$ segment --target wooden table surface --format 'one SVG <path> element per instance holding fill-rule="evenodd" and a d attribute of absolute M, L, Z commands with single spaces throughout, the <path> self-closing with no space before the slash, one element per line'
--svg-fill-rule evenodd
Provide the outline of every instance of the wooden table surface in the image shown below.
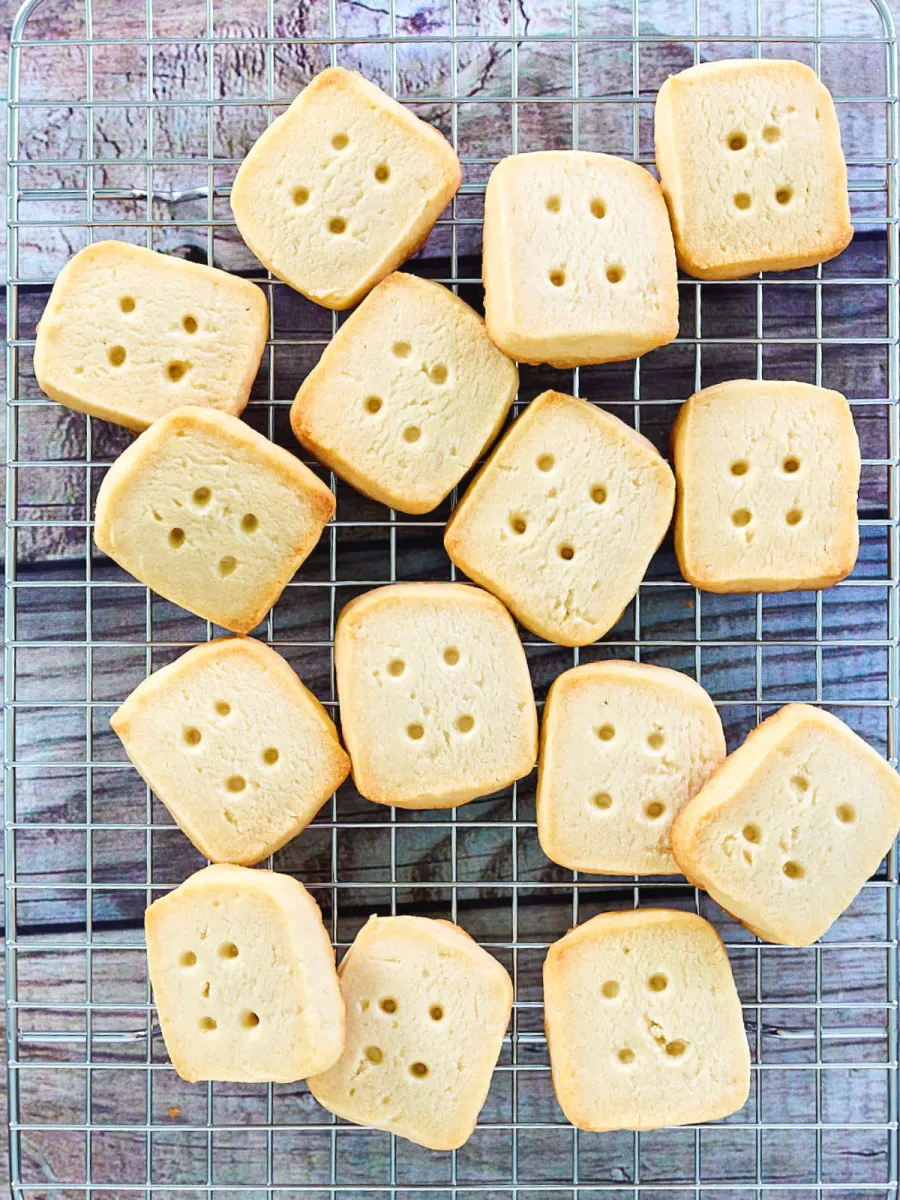
<path fill-rule="evenodd" d="M 134 773 L 108 726 L 109 713 L 146 674 L 148 626 L 155 669 L 209 633 L 206 624 L 140 589 L 90 545 L 87 521 L 104 467 L 84 470 L 84 458 L 106 465 L 129 443 L 130 434 L 39 400 L 26 346 L 18 368 L 18 518 L 55 523 L 18 532 L 18 641 L 15 686 L 17 821 L 52 827 L 16 833 L 21 998 L 116 1002 L 134 1009 L 92 1017 L 93 1060 L 132 1063 L 134 1071 L 95 1071 L 90 1095 L 94 1123 L 144 1121 L 145 973 L 141 919 L 150 889 L 178 882 L 203 862 Z M 564 932 L 573 916 L 571 875 L 547 862 L 535 842 L 532 777 L 517 789 L 514 828 L 509 792 L 447 814 L 388 814 L 361 799 L 351 785 L 273 863 L 313 887 L 339 944 L 347 944 L 372 908 L 452 916 L 485 942 L 541 946 Z M 730 748 L 778 703 L 820 697 L 884 752 L 887 748 L 886 709 L 853 704 L 887 695 L 886 639 L 889 619 L 887 529 L 866 525 L 853 585 L 824 594 L 755 597 L 702 597 L 699 622 L 705 647 L 696 654 L 697 597 L 681 585 L 669 538 L 656 557 L 639 600 L 642 660 L 694 672 L 720 703 Z M 884 886 L 867 889 L 833 932 L 831 952 L 763 948 L 707 901 L 701 904 L 729 941 L 751 1041 L 777 1069 L 766 1074 L 765 1120 L 886 1122 L 882 1071 L 802 1070 L 824 1046 L 834 1064 L 888 1061 L 886 953 L 866 943 L 890 939 Z M 339 484 L 338 519 L 263 629 L 322 700 L 332 701 L 330 581 L 340 604 L 385 580 L 450 578 L 438 528 L 401 515 L 389 530 L 387 511 Z M 215 1183 L 259 1186 L 268 1123 L 306 1125 L 323 1119 L 303 1087 L 275 1088 L 271 1105 L 260 1087 L 190 1087 L 160 1070 L 153 1085 L 154 1178 L 187 1198 L 206 1182 L 207 1135 L 189 1131 L 208 1118 L 240 1128 L 216 1135 Z M 870 218 L 842 258 L 825 269 L 823 333 L 857 342 L 825 348 L 819 361 L 823 382 L 860 401 L 888 395 L 888 347 L 885 297 L 884 288 L 838 284 L 885 275 L 884 197 L 874 191 L 854 193 L 854 215 Z M 766 1137 L 764 1180 L 808 1183 L 810 1155 L 834 1186 L 867 1183 L 884 1195 L 891 1139 L 875 1128 L 821 1133 L 771 1131 Z M 286 407 L 319 348 L 285 343 L 328 337 L 332 317 L 281 286 L 273 294 L 277 343 L 254 388 L 249 421 L 293 450 Z M 22 119 L 22 158 L 71 158 L 83 152 L 84 129 L 65 100 L 84 88 L 83 56 L 37 46 L 23 58 L 22 94 L 49 102 Z M 756 372 L 756 285 L 703 290 L 703 335 L 737 341 L 704 349 L 702 384 Z M 457 32 L 476 31 L 485 40 L 459 46 L 458 94 L 498 96 L 510 87 L 511 44 L 492 40 L 510 27 L 507 0 L 459 0 Z M 265 6 L 250 0 L 215 5 L 217 27 L 233 39 L 215 58 L 218 98 L 266 96 Z M 764 372 L 770 377 L 816 378 L 816 349 L 805 341 L 815 323 L 814 288 L 764 288 L 765 335 Z M 664 451 L 677 404 L 695 388 L 695 348 L 682 344 L 648 355 L 641 363 L 641 429 Z M 588 43 L 581 52 L 581 85 L 603 96 L 631 88 L 630 5 L 581 2 L 583 28 L 621 31 L 622 44 Z M 84 231 L 53 222 L 84 217 L 83 204 L 52 197 L 32 210 L 47 224 L 19 231 L 20 276 L 49 281 L 84 240 Z M 96 113 L 97 187 L 145 188 L 147 172 L 119 164 L 147 153 L 139 109 L 110 108 Z M 725 1128 L 703 1133 L 703 1180 L 755 1184 L 759 1095 Z M 85 1071 L 28 1071 L 21 1109 L 28 1122 L 85 1121 Z M 67 1063 L 85 1053 L 83 1012 L 22 1014 L 20 1056 L 35 1064 Z M 31 1133 L 22 1138 L 28 1177 L 46 1183 L 42 1197 L 62 1197 L 53 1181 L 85 1179 L 85 1135 Z M 563 1125 L 519 1136 L 519 1179 L 539 1187 L 569 1180 L 571 1133 Z M 155 51 L 153 99 L 172 102 L 206 95 L 206 61 L 189 41 Z M 154 232 L 156 248 L 207 260 L 206 200 L 155 200 L 154 215 L 177 224 Z M 304 1181 L 330 1184 L 330 1134 L 325 1127 L 313 1137 L 276 1133 L 276 1182 Z M 138 100 L 147 92 L 142 53 L 121 40 L 94 52 L 94 96 Z M 144 1178 L 147 1142 L 142 1132 L 100 1133 L 91 1142 L 94 1178 L 114 1185 Z M 376 1187 L 391 1177 L 387 1139 L 353 1131 L 341 1134 L 337 1182 Z M 694 1133 L 671 1131 L 641 1139 L 641 1180 L 694 1181 Z M 457 1180 L 504 1196 L 509 1138 L 485 1129 L 459 1157 Z M 157 158 L 206 154 L 207 119 L 176 105 L 158 109 L 153 145 Z M 404 44 L 396 62 L 401 94 L 448 94 L 448 57 L 439 46 Z M 552 44 L 519 51 L 520 94 L 564 95 L 569 85 L 569 47 Z M 632 1139 L 612 1135 L 581 1139 L 581 1180 L 611 1185 L 632 1181 Z M 855 46 L 823 48 L 822 75 L 839 95 L 874 95 L 880 66 Z M 581 110 L 582 146 L 631 153 L 630 104 Z M 459 139 L 467 157 L 489 157 L 511 134 L 500 104 L 466 109 Z M 569 145 L 569 107 L 536 104 L 519 109 L 520 149 Z M 633 364 L 582 370 L 579 391 L 632 420 Z M 214 112 L 216 157 L 239 160 L 265 122 L 265 108 Z M 449 1157 L 398 1146 L 392 1170 L 401 1182 L 449 1188 Z M 273 94 L 289 99 L 321 63 L 321 53 L 302 44 L 277 48 Z M 848 104 L 841 109 L 845 141 L 872 155 L 884 141 L 884 105 Z M 144 36 L 143 4 L 94 0 L 95 32 L 120 39 Z M 692 47 L 675 41 L 641 48 L 642 92 L 692 61 Z M 890 459 L 886 407 L 860 403 L 854 410 L 865 459 Z M 560 1122 L 545 1070 L 519 1077 L 522 1120 Z M 79 5 L 43 0 L 30 28 L 50 39 L 78 33 Z M 385 4 L 338 0 L 340 32 L 385 34 Z M 156 32 L 203 31 L 206 4 L 155 1 Z M 525 636 L 538 700 L 573 654 Z M 276 4 L 277 35 L 314 37 L 328 5 Z M 879 521 L 888 515 L 889 470 L 875 464 L 864 468 L 859 513 Z M 212 245 L 215 265 L 250 274 L 255 263 L 231 227 L 221 226 Z M 843 0 L 828 9 L 828 30 L 872 34 L 872 13 L 861 0 Z M 519 0 L 519 29 L 558 30 L 564 0 Z M 580 914 L 634 903 L 634 885 L 607 880 L 602 890 L 580 889 Z M 401 31 L 446 33 L 446 9 L 423 2 L 398 9 Z M 641 1 L 642 31 L 683 32 L 683 3 Z M 157 167 L 153 186 L 167 195 L 206 184 L 206 166 Z M 634 604 L 604 642 L 580 658 L 634 655 Z M 751 8 L 723 3 L 707 7 L 711 30 L 750 34 Z M 517 953 L 517 1000 L 538 1001 L 541 950 Z M 83 187 L 83 169 L 38 167 L 26 171 L 29 187 Z M 19 338 L 31 338 L 49 287 L 19 289 Z M 449 276 L 449 232 L 437 230 L 416 268 L 441 278 Z M 391 62 L 383 50 L 349 46 L 346 61 L 387 84 Z M 693 890 L 675 880 L 641 887 L 641 900 L 693 907 Z M 528 367 L 522 371 L 522 400 L 551 385 L 571 391 L 572 374 Z M 459 277 L 477 278 L 480 226 L 459 226 Z M 765 10 L 777 32 L 807 34 L 809 7 L 799 4 Z M 109 225 L 146 217 L 145 199 L 96 201 Z M 485 1115 L 493 1123 L 510 1119 L 509 1074 L 500 1074 Z M 517 1061 L 539 1068 L 547 1062 L 542 1040 L 520 1038 Z M 692 283 L 682 287 L 682 335 L 694 336 L 696 296 Z M 826 1042 L 814 1019 L 817 999 L 864 1007 L 829 1011 Z M 522 1007 L 517 1032 L 540 1032 L 540 1009 Z M 638 134 L 643 154 L 652 143 L 649 103 Z M 475 192 L 459 200 L 460 215 L 481 215 Z M 445 126 L 450 106 L 433 104 L 422 113 Z M 483 182 L 487 167 L 467 165 L 466 182 Z M 818 621 L 829 645 L 819 654 L 813 646 Z M 810 47 L 792 43 L 785 54 L 810 59 Z M 459 293 L 479 306 L 480 289 L 464 284 Z M 231 182 L 233 166 L 217 167 L 216 184 Z M 79 951 L 89 921 L 95 953 Z M 166 1062 L 157 1030 L 151 1058 Z M 514 906 L 507 882 L 523 884 Z M 398 886 L 388 886 L 392 851 Z M 752 647 L 759 621 L 765 648 Z"/>

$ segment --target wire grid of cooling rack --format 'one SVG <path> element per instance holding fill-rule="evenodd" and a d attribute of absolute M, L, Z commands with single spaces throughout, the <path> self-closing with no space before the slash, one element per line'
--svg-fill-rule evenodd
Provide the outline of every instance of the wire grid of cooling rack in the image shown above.
<path fill-rule="evenodd" d="M 681 283 L 682 327 L 678 343 L 639 362 L 572 372 L 523 369 L 518 409 L 548 384 L 603 402 L 663 446 L 675 411 L 690 390 L 734 375 L 791 376 L 842 388 L 851 398 L 863 448 L 862 551 L 855 575 L 829 593 L 773 597 L 702 597 L 682 581 L 666 543 L 633 604 L 602 644 L 572 653 L 523 634 L 539 701 L 561 669 L 596 657 L 635 657 L 692 672 L 718 701 L 731 747 L 760 719 L 791 698 L 829 705 L 896 763 L 898 545 L 897 59 L 891 16 L 883 6 L 756 2 L 744 9 L 570 0 L 532 5 L 345 6 L 342 0 L 297 9 L 269 0 L 247 34 L 206 2 L 129 6 L 82 0 L 62 18 L 47 0 L 30 0 L 13 27 L 10 66 L 6 524 L 5 733 L 8 1031 L 11 1169 L 15 1195 L 25 1197 L 214 1196 L 610 1196 L 614 1193 L 887 1196 L 897 1193 L 897 860 L 895 851 L 821 945 L 802 950 L 762 945 L 681 880 L 584 877 L 551 867 L 535 844 L 533 780 L 450 813 L 409 814 L 368 806 L 348 784 L 273 865 L 296 873 L 318 897 L 340 953 L 370 912 L 419 912 L 457 919 L 510 968 L 517 989 L 513 1021 L 476 1134 L 460 1152 L 435 1155 L 381 1133 L 335 1123 L 300 1086 L 183 1085 L 168 1065 L 152 1006 L 139 921 L 145 904 L 202 864 L 124 760 L 107 727 L 108 714 L 140 678 L 214 630 L 161 602 L 91 549 L 90 507 L 104 469 L 128 439 L 44 400 L 31 380 L 32 329 L 55 273 L 74 248 L 106 235 L 167 249 L 174 230 L 207 262 L 241 267 L 227 204 L 228 182 L 261 123 L 228 142 L 229 124 L 247 112 L 267 123 L 303 80 L 328 61 L 358 66 L 442 127 L 461 154 L 466 183 L 414 265 L 479 303 L 478 239 L 485 175 L 502 154 L 549 146 L 608 150 L 651 164 L 653 93 L 668 72 L 702 59 L 748 54 L 804 58 L 833 86 L 842 120 L 857 236 L 844 257 L 817 269 L 729 284 Z M 691 908 L 714 920 L 730 949 L 754 1059 L 751 1099 L 742 1113 L 718 1125 L 643 1134 L 579 1135 L 565 1123 L 552 1095 L 542 1027 L 540 965 L 548 943 L 598 910 L 649 903 Z M 439 541 L 448 506 L 417 520 L 371 505 L 325 472 L 338 497 L 337 518 L 259 633 L 286 655 L 336 716 L 332 647 L 335 615 L 351 595 L 397 578 L 456 578 Z M 271 300 L 271 340 L 246 419 L 295 450 L 284 419 L 295 388 L 339 322 L 249 265 Z M 199 118 L 198 146 L 188 154 L 162 133 L 174 111 Z M 174 96 L 157 85 L 168 54 L 199 90 Z M 111 77 L 100 63 L 112 46 L 146 65 Z M 59 50 L 61 71 L 28 72 L 28 55 Z M 111 34 L 102 24 L 116 7 L 134 19 Z M 144 140 L 138 152 L 126 140 L 137 119 Z M 127 111 L 115 138 L 102 124 Z M 300 77 L 282 85 L 294 52 Z"/>

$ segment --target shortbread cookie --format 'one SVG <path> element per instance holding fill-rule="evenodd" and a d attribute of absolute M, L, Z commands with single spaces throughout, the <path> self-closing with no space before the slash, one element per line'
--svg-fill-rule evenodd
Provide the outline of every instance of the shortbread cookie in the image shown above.
<path fill-rule="evenodd" d="M 349 760 L 339 743 L 336 728 L 323 707 L 279 654 L 260 642 L 247 638 L 222 638 L 194 648 L 141 683 L 109 720 L 135 767 L 200 852 L 213 861 L 250 865 L 260 861 L 301 832 L 349 774 Z"/>
<path fill-rule="evenodd" d="M 585 401 L 548 390 L 532 402 L 499 443 L 454 512 L 445 531 L 445 546 L 450 557 L 469 577 L 497 595 L 527 628 L 560 645 L 584 645 L 598 639 L 613 626 L 637 591 L 646 570 L 671 521 L 676 487 L 670 468 L 649 441 L 615 417 Z"/>
<path fill-rule="evenodd" d="M 110 468 L 98 492 L 95 519 L 95 539 L 98 547 L 136 578 L 167 599 L 234 632 L 247 633 L 263 619 L 302 562 L 313 549 L 336 506 L 332 492 L 295 457 L 229 415 L 186 407 L 163 417 L 129 446 Z"/>
<path fill-rule="evenodd" d="M 656 162 L 672 220 L 679 264 L 686 273 L 701 279 L 733 279 L 761 271 L 781 271 L 809 266 L 837 256 L 853 238 L 845 167 L 837 116 L 831 95 L 809 67 L 799 62 L 768 59 L 730 59 L 695 66 L 668 78 L 658 93 L 655 116 Z"/>
<path fill-rule="evenodd" d="M 329 1111 L 346 1120 L 394 1133 L 433 1150 L 454 1150 L 465 1143 L 473 1131 L 487 1094 L 511 1014 L 513 991 L 508 972 L 461 928 L 447 921 L 410 916 L 372 917 L 362 929 L 339 967 L 340 983 L 347 1009 L 347 1043 L 342 1057 L 330 1070 L 307 1080 L 312 1095 Z"/>
<path fill-rule="evenodd" d="M 396 584 L 371 591 L 350 602 L 341 613 L 335 633 L 335 661 L 343 734 L 351 759 L 354 782 L 362 795 L 375 802 L 410 809 L 453 807 L 500 790 L 531 771 L 537 758 L 537 717 L 526 657 L 510 616 L 496 598 L 463 583 Z"/>
<path fill-rule="evenodd" d="M 238 172 L 231 191 L 231 207 L 239 230 L 250 249 L 272 273 L 315 301 L 331 309 L 344 309 L 356 303 L 377 283 L 421 247 L 438 217 L 458 190 L 462 175 L 457 153 L 440 133 L 358 74 L 334 66 L 318 74 L 254 144 Z"/>
<path fill-rule="evenodd" d="M 58 276 L 38 327 L 34 353 L 34 369 L 39 386 L 49 397 L 73 409 L 141 431 L 165 413 L 188 404 L 239 415 L 244 410 L 268 336 L 268 308 L 263 291 L 253 283 L 223 272 L 122 242 L 106 241 L 88 246 L 73 257 Z"/>
<path fill-rule="evenodd" d="M 716 1120 L 740 1110 L 749 1096 L 750 1058 L 741 1007 L 726 951 L 713 926 L 695 914 L 661 908 L 602 913 L 574 929 L 550 947 L 543 969 L 545 1018 L 554 1090 L 567 1119 L 578 1128 L 598 1132 L 620 1129 L 645 1130 Z"/>
<path fill-rule="evenodd" d="M 574 151 L 548 151 L 510 156 L 499 163 L 490 175 L 485 198 L 483 266 L 487 332 L 507 355 L 527 363 L 548 363 L 561 368 L 633 358 L 672 341 L 678 333 L 677 269 L 671 230 L 660 186 L 647 170 L 629 161 L 603 154 Z"/>
<path fill-rule="evenodd" d="M 800 382 L 735 380 L 705 389 L 693 395 L 681 409 L 673 430 L 672 451 L 679 491 L 675 531 L 676 551 L 683 576 L 697 587 L 712 592 L 768 592 L 829 587 L 853 571 L 858 551 L 857 495 L 860 477 L 860 450 L 850 407 L 842 394 Z"/>
<path fill-rule="evenodd" d="M 435 509 L 499 432 L 517 391 L 517 368 L 489 341 L 480 316 L 441 284 L 397 272 L 381 282 L 343 325 L 301 387 L 290 412 L 293 431 L 302 444 L 357 489 L 388 506 L 411 514 Z"/>
<path fill-rule="evenodd" d="M 301 884 L 289 876 L 232 865 L 213 865 L 195 873 L 181 886 L 154 902 L 144 914 L 150 976 L 165 1045 L 177 1073 L 187 1081 L 293 1082 L 333 1066 L 344 1048 L 345 1011 L 332 949 L 317 903 Z"/>
<path fill-rule="evenodd" d="M 688 676 L 666 668 L 615 660 L 580 665 L 555 678 L 548 694 L 543 717 L 537 798 L 537 826 L 540 845 L 549 859 L 570 869 L 607 874 L 671 874 L 680 871 L 671 853 L 669 835 L 674 816 L 700 788 L 727 752 L 720 718 L 708 694 Z"/>
<path fill-rule="evenodd" d="M 900 827 L 900 777 L 878 754 L 835 716 L 806 704 L 790 704 L 762 723 L 722 765 L 676 819 L 672 830 L 672 851 L 686 876 L 763 939 L 790 945 L 808 945 L 819 939 L 849 905 L 889 851 Z"/>

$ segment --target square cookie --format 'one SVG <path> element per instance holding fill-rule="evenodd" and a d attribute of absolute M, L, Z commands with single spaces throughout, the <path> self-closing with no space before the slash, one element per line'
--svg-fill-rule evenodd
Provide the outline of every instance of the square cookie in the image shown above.
<path fill-rule="evenodd" d="M 706 692 L 688 676 L 666 668 L 615 660 L 590 663 L 566 671 L 553 682 L 547 697 L 542 725 L 537 800 L 537 826 L 540 845 L 549 859 L 570 869 L 605 874 L 677 874 L 679 870 L 670 850 L 670 829 L 675 815 L 700 788 L 727 752 L 718 711 Z"/>
<path fill-rule="evenodd" d="M 259 641 L 247 638 L 221 638 L 188 651 L 173 663 L 157 671 L 137 687 L 109 720 L 133 764 L 201 854 L 213 861 L 249 865 L 263 860 L 301 832 L 349 774 L 349 759 L 341 747 L 334 724 L 323 707 L 279 654 Z"/>
<path fill-rule="evenodd" d="M 240 233 L 257 258 L 276 276 L 321 305 L 342 310 L 356 303 L 377 283 L 421 247 L 438 217 L 459 189 L 462 173 L 458 157 L 443 135 L 355 72 L 334 66 L 318 74 L 254 144 L 238 172 L 231 191 L 231 207 Z"/>
<path fill-rule="evenodd" d="M 534 400 L 503 437 L 457 507 L 446 527 L 445 546 L 451 559 L 469 577 L 498 596 L 524 626 L 543 637 L 566 646 L 585 645 L 604 635 L 616 622 L 637 591 L 651 559 L 671 523 L 676 484 L 669 466 L 648 440 L 609 413 L 583 400 L 548 390 Z"/>
<path fill-rule="evenodd" d="M 677 269 L 671 230 L 660 186 L 647 170 L 619 157 L 578 151 L 546 151 L 503 158 L 490 175 L 485 198 L 483 265 L 486 323 L 491 338 L 509 356 L 527 363 L 548 363 L 561 368 L 633 358 L 672 341 L 678 333 Z"/>
<path fill-rule="evenodd" d="M 567 1119 L 578 1128 L 597 1132 L 624 1129 L 640 1131 L 715 1120 L 739 1111 L 749 1096 L 750 1058 L 741 1009 L 726 950 L 713 927 L 697 915 L 673 910 L 641 909 L 601 914 L 575 928 L 551 946 L 543 967 L 545 1020 L 554 1090 Z"/>
<path fill-rule="evenodd" d="M 411 275 L 396 273 L 383 280 L 344 323 L 298 391 L 291 410 L 291 424 L 298 441 L 365 495 L 408 514 L 429 512 L 442 501 L 497 435 L 519 387 L 516 366 L 491 343 L 480 317 L 446 287 Z"/>
<path fill-rule="evenodd" d="M 860 474 L 860 449 L 849 404 L 841 394 L 801 382 L 734 380 L 705 389 L 692 396 L 680 410 L 672 435 L 672 455 L 678 482 L 675 544 L 682 575 L 697 587 L 712 592 L 767 592 L 827 588 L 852 572 L 859 546 L 857 502 Z"/>
<path fill-rule="evenodd" d="M 268 338 L 268 308 L 263 291 L 251 282 L 219 270 L 118 241 L 102 241 L 77 252 L 57 277 L 37 330 L 33 365 L 39 386 L 52 399 L 73 409 L 141 431 L 167 412 L 186 405 L 202 406 L 239 416 L 245 407 Z"/>
<path fill-rule="evenodd" d="M 502 789 L 531 771 L 537 758 L 537 718 L 527 661 L 512 620 L 498 600 L 477 588 L 455 583 L 396 584 L 367 592 L 345 606 L 337 623 L 334 648 L 342 728 L 356 786 L 362 795 L 377 803 L 412 809 L 453 807 Z"/>
<path fill-rule="evenodd" d="M 836 256 L 852 239 L 846 169 L 836 111 L 830 93 L 808 66 L 794 61 L 768 59 L 731 59 L 698 65 L 669 77 L 660 89 L 655 110 L 656 162 L 672 220 L 679 265 L 690 275 L 703 279 L 734 279 L 761 271 L 781 271 L 809 266 Z"/>
<path fill-rule="evenodd" d="M 304 464 L 233 416 L 196 408 L 183 408 L 162 417 L 119 456 L 102 481 L 96 502 L 95 535 L 96 545 L 141 582 L 169 600 L 234 632 L 247 633 L 262 620 L 316 543 L 335 510 L 334 495 Z"/>
<path fill-rule="evenodd" d="M 674 855 L 688 879 L 708 891 L 713 899 L 762 938 L 772 942 L 802 946 L 817 941 L 849 905 L 889 851 L 900 827 L 900 778 L 882 757 L 835 716 L 805 704 L 790 704 L 763 722 L 726 761 L 677 817 L 671 834 Z"/>
<path fill-rule="evenodd" d="M 318 1103 L 345 1120 L 393 1133 L 433 1150 L 453 1150 L 463 1145 L 472 1133 L 487 1095 L 511 1014 L 513 991 L 508 972 L 461 928 L 447 921 L 410 916 L 371 917 L 361 930 L 340 965 L 340 982 L 347 1010 L 347 1037 L 345 1053 L 331 1069 L 308 1080 L 308 1087 Z"/>
<path fill-rule="evenodd" d="M 293 1082 L 328 1068 L 339 1059 L 344 1047 L 345 1010 L 335 967 L 334 953 L 317 904 L 301 884 L 289 876 L 232 865 L 212 865 L 192 875 L 181 886 L 151 904 L 144 917 L 149 968 L 160 1025 L 168 1053 L 178 1074 L 189 1082 L 214 1080 L 241 1082 Z"/>

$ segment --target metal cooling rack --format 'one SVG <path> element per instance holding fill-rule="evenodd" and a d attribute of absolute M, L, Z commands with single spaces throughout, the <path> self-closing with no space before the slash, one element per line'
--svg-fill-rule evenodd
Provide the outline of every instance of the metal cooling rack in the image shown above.
<path fill-rule="evenodd" d="M 431 1154 L 384 1134 L 337 1123 L 300 1086 L 183 1085 L 166 1061 L 145 971 L 141 917 L 145 905 L 202 863 L 122 757 L 106 718 L 144 675 L 214 632 L 133 582 L 91 547 L 91 504 L 104 469 L 128 440 L 120 432 L 51 404 L 35 388 L 31 367 L 34 325 L 56 272 L 75 249 L 100 236 L 118 236 L 248 273 L 267 289 L 272 315 L 270 344 L 246 419 L 296 452 L 285 418 L 292 394 L 338 323 L 262 273 L 235 237 L 226 197 L 237 165 L 261 127 L 328 61 L 356 66 L 447 132 L 466 165 L 463 189 L 412 268 L 444 281 L 478 304 L 481 196 L 492 163 L 517 149 L 581 146 L 652 162 L 652 104 L 664 76 L 695 61 L 744 54 L 803 58 L 835 91 L 850 171 L 856 240 L 842 258 L 817 269 L 735 283 L 681 283 L 682 327 L 678 343 L 637 362 L 570 372 L 524 369 L 518 409 L 548 384 L 603 402 L 663 446 L 678 404 L 694 389 L 735 375 L 790 376 L 841 388 L 851 398 L 863 448 L 862 551 L 855 575 L 828 593 L 770 597 L 702 597 L 680 579 L 669 544 L 663 546 L 637 599 L 602 644 L 572 653 L 524 635 L 538 698 L 567 665 L 603 656 L 635 657 L 692 672 L 720 704 L 730 747 L 775 707 L 794 698 L 829 705 L 895 763 L 898 665 L 898 430 L 897 53 L 891 16 L 884 3 L 758 0 L 746 5 L 627 0 L 446 0 L 435 5 L 325 0 L 214 3 L 28 0 L 16 20 L 11 39 L 8 184 L 5 734 L 8 1037 L 11 1170 L 17 1198 L 266 1196 L 605 1197 L 617 1194 L 894 1196 L 898 1177 L 897 851 L 820 945 L 802 951 L 760 944 L 680 879 L 625 880 L 572 875 L 547 863 L 535 843 L 533 781 L 449 813 L 410 814 L 367 805 L 348 784 L 273 865 L 300 876 L 319 899 L 340 953 L 370 911 L 427 913 L 457 919 L 510 968 L 517 988 L 513 1022 L 476 1135 L 456 1154 Z M 649 903 L 691 908 L 711 918 L 727 940 L 754 1058 L 752 1097 L 743 1112 L 718 1125 L 644 1134 L 579 1135 L 565 1123 L 552 1095 L 542 1024 L 540 966 L 548 943 L 598 910 Z M 332 642 L 336 612 L 354 593 L 399 578 L 454 578 L 439 538 L 450 504 L 420 521 L 380 508 L 325 473 L 338 497 L 337 518 L 261 630 L 335 712 Z"/>

